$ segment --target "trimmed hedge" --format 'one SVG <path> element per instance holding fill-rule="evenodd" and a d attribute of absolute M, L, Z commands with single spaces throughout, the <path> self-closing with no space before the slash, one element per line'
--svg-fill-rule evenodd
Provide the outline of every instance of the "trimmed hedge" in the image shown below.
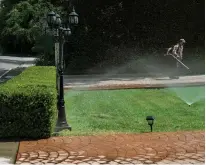
<path fill-rule="evenodd" d="M 51 136 L 53 130 L 56 123 L 57 115 L 57 98 L 55 74 L 55 67 L 40 67 L 34 66 L 28 68 L 19 75 L 10 80 L 4 84 L 0 86 L 0 137 L 3 138 L 8 137 L 31 138 L 45 138 Z"/>

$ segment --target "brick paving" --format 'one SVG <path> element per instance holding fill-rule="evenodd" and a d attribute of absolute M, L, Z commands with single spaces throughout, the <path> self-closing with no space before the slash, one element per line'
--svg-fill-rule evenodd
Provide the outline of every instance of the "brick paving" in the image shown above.
<path fill-rule="evenodd" d="M 35 141 L 24 141 L 20 142 L 19 150 L 17 158 L 16 164 L 86 164 L 156 164 L 204 164 L 205 160 L 205 135 L 204 131 L 187 131 L 185 132 L 154 133 L 132 134 L 118 134 L 86 136 L 57 137 L 52 137 L 48 139 L 44 139 Z"/>

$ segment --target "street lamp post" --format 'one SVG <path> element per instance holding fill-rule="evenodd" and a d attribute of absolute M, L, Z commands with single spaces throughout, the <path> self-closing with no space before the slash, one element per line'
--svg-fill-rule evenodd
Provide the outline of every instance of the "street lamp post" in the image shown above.
<path fill-rule="evenodd" d="M 48 13 L 47 17 L 47 21 L 48 25 L 51 29 L 51 30 L 55 32 L 54 37 L 55 35 L 55 62 L 57 75 L 56 79 L 58 95 L 58 101 L 57 105 L 58 109 L 58 119 L 56 125 L 55 132 L 58 132 L 62 130 L 67 129 L 71 131 L 71 126 L 67 123 L 65 110 L 64 91 L 63 83 L 64 79 L 63 76 L 64 62 L 63 58 L 64 58 L 63 54 L 64 54 L 63 50 L 65 41 L 71 34 L 72 33 L 70 28 L 68 27 L 70 26 L 74 26 L 78 24 L 78 15 L 73 8 L 72 12 L 69 14 L 68 23 L 67 22 L 64 26 L 62 23 L 60 16 L 52 11 Z"/>

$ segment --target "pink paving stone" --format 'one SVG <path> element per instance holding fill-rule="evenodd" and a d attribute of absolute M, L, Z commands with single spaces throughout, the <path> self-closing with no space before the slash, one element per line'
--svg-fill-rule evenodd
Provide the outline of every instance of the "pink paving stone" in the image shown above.
<path fill-rule="evenodd" d="M 36 141 L 21 142 L 19 148 L 17 160 L 18 163 L 28 163 L 25 161 L 37 161 L 41 162 L 48 160 L 52 161 L 52 163 L 74 163 L 75 161 L 80 164 L 83 160 L 85 163 L 92 162 L 101 163 L 118 162 L 133 163 L 134 161 L 138 162 L 147 163 L 151 162 L 154 163 L 173 163 L 177 162 L 196 163 L 200 163 L 205 161 L 204 156 L 204 144 L 203 131 L 187 131 L 185 132 L 154 133 L 146 134 L 120 134 L 103 136 L 71 137 L 59 137 L 51 138 L 46 141 L 42 142 L 42 144 L 40 139 L 37 144 Z M 53 151 L 51 153 L 47 148 L 52 148 Z M 158 142 L 158 136 L 162 138 Z M 186 138 L 184 137 L 194 137 L 196 138 Z M 180 147 L 184 143 L 184 148 Z M 166 140 L 162 140 L 164 136 Z M 88 143 L 89 140 L 92 143 Z M 193 149 L 188 150 L 189 148 Z M 26 156 L 26 159 L 23 158 Z M 83 140 L 87 140 L 84 142 Z M 189 151 L 189 153 L 185 152 Z"/>

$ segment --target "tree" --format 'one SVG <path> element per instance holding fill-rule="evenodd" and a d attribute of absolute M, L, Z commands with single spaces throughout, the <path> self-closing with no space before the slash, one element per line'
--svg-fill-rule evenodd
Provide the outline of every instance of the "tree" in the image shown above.
<path fill-rule="evenodd" d="M 61 11 L 61 8 L 57 7 L 54 7 L 51 3 L 47 2 L 44 0 L 36 0 L 18 1 L 11 1 L 14 3 L 10 3 L 6 2 L 7 0 L 4 2 L 3 0 L 3 6 L 0 11 L 0 15 L 1 19 L 1 38 L 0 43 L 4 49 L 5 52 L 14 53 L 25 53 L 30 54 L 32 53 L 31 49 L 34 45 L 36 41 L 45 31 L 46 19 L 45 21 L 46 15 L 44 14 L 46 14 L 51 10 L 57 11 Z M 7 14 L 4 13 L 7 11 Z"/>

